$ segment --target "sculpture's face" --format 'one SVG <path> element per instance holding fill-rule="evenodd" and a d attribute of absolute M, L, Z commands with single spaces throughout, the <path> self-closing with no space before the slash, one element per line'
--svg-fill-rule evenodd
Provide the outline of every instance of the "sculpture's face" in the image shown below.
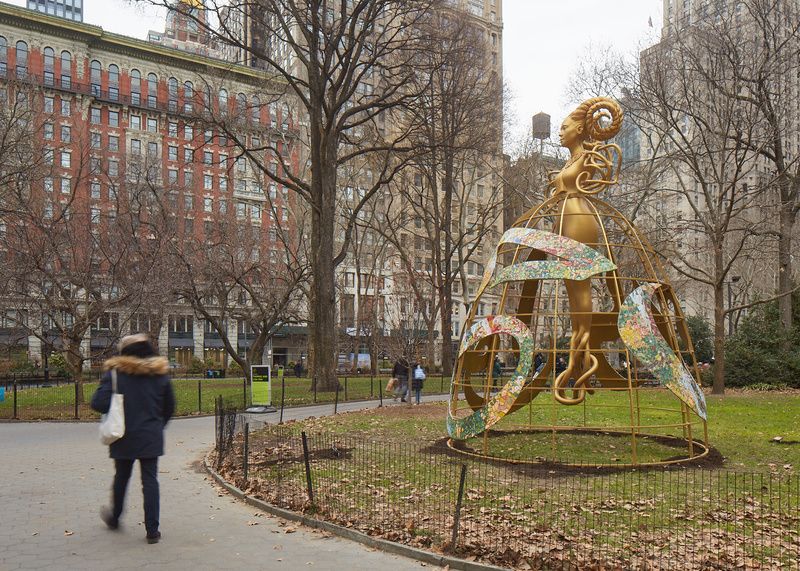
<path fill-rule="evenodd" d="M 563 123 L 560 130 L 560 142 L 561 146 L 568 147 L 572 146 L 575 143 L 583 139 L 583 124 L 580 122 L 568 116 Z"/>

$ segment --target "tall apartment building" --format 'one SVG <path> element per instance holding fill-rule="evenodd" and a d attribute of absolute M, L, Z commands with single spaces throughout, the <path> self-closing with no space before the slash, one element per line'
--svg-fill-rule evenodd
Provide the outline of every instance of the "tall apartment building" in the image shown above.
<path fill-rule="evenodd" d="M 295 167 L 300 160 L 296 123 L 285 102 L 260 101 L 267 78 L 256 70 L 114 34 L 96 27 L 0 3 L 0 88 L 3 105 L 24 100 L 34 113 L 32 135 L 43 149 L 48 172 L 32 183 L 31 193 L 46 205 L 71 201 L 75 208 L 91 212 L 91 224 L 115 220 L 114 198 L 144 177 L 163 192 L 164 200 L 179 225 L 184 240 L 202 243 L 215 217 L 229 213 L 261 234 L 259 251 L 252 254 L 270 258 L 282 247 L 275 235 L 276 224 L 292 225 L 289 215 L 294 200 L 285 189 L 272 184 L 267 189 L 258 174 L 223 132 L 204 126 L 203 117 L 210 109 L 240 120 L 241 136 L 277 138 L 284 158 Z M 158 342 L 162 352 L 184 364 L 192 357 L 225 361 L 220 337 L 185 304 L 175 303 L 165 307 Z M 12 308 L 5 304 L 0 321 L 0 344 L 11 352 L 26 352 L 32 361 L 41 360 L 41 341 L 35 336 L 20 339 L 20 332 L 7 317 Z M 115 314 L 98 319 L 83 343 L 94 354 L 107 348 L 110 329 L 142 326 L 135 319 L 125 326 L 126 316 Z M 234 344 L 241 351 L 249 345 L 248 331 L 233 321 L 227 325 Z M 2 230 L 14 220 L 3 219 Z"/>
<path fill-rule="evenodd" d="M 763 49 L 756 19 L 745 1 L 723 0 L 664 0 L 661 42 L 641 53 L 643 69 L 669 54 L 672 49 L 689 54 L 696 45 L 698 62 L 704 61 L 700 43 L 716 36 L 740 44 L 743 54 L 732 54 L 731 62 L 741 56 L 757 58 L 759 49 Z M 647 208 L 652 219 L 656 238 L 667 235 L 673 249 L 698 268 L 712 268 L 711 249 L 704 233 L 697 230 L 695 206 L 702 212 L 707 211 L 702 185 L 685 164 L 663 173 L 662 188 L 675 190 L 672 194 L 662 193 Z M 764 297 L 773 294 L 777 286 L 776 244 L 763 241 L 752 255 L 744 256 L 734 265 L 725 283 L 727 305 L 737 305 L 745 301 L 744 295 Z M 800 152 L 800 111 L 797 107 L 797 94 L 800 90 L 800 76 L 792 63 L 783 76 L 779 71 L 769 78 L 786 103 L 778 110 L 787 159 L 794 160 Z M 757 152 L 745 151 L 731 172 L 736 171 L 737 201 L 749 200 L 748 191 L 768 188 L 774 177 L 774 166 Z M 677 275 L 677 290 L 687 313 L 714 319 L 714 296 L 711 286 Z M 761 224 L 758 231 L 765 232 L 777 228 L 778 212 L 774 192 L 764 192 L 737 216 L 740 227 Z M 792 34 L 797 27 L 800 4 L 797 0 L 776 0 L 759 4 L 768 9 L 764 14 L 776 34 Z M 629 140 L 645 160 L 654 157 L 666 157 L 673 151 L 668 142 L 654 149 L 649 143 L 653 140 L 641 133 L 638 142 Z M 726 105 L 718 94 L 703 92 L 703 83 L 693 99 L 707 101 L 710 123 L 725 116 L 712 117 L 713 113 L 725 113 Z M 756 126 L 748 135 L 749 117 L 738 115 L 733 119 L 738 122 L 745 137 L 757 137 L 763 134 Z M 689 140 L 701 131 L 689 116 L 678 127 Z M 701 159 L 705 169 L 724 169 L 719 158 L 724 152 Z M 731 241 L 732 253 L 740 243 L 734 236 Z M 735 78 L 718 78 L 720 85 Z M 721 192 L 711 184 L 711 193 Z M 748 88 L 738 83 L 741 92 Z M 678 90 L 681 86 L 673 85 L 671 89 Z M 675 93 L 676 102 L 682 94 Z M 724 172 L 716 177 L 722 181 Z"/>
<path fill-rule="evenodd" d="M 68 19 L 73 21 L 82 22 L 84 13 L 83 6 L 83 0 L 27 0 L 27 8 L 41 12 L 50 15 Z"/>

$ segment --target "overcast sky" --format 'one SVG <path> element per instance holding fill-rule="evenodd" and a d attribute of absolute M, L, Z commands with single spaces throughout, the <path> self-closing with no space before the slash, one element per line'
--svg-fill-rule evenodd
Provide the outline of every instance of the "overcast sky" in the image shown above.
<path fill-rule="evenodd" d="M 655 42 L 660 32 L 662 0 L 613 0 L 605 2 L 594 0 L 503 0 L 504 76 L 513 96 L 512 115 L 514 122 L 512 138 L 520 138 L 528 131 L 531 116 L 540 111 L 550 113 L 556 126 L 570 109 L 565 96 L 566 86 L 578 60 L 590 47 L 613 47 L 616 51 L 633 54 L 641 48 Z M 149 29 L 164 30 L 164 13 L 129 0 L 84 0 L 85 21 L 110 31 L 145 39 Z M 10 0 L 15 4 L 25 6 L 25 0 Z M 648 24 L 652 17 L 653 28 Z"/>

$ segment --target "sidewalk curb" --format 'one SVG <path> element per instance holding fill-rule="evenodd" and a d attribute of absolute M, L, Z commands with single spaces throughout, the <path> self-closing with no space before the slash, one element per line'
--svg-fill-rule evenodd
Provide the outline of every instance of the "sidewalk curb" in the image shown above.
<path fill-rule="evenodd" d="M 314 518 L 292 511 L 277 507 L 264 501 L 251 497 L 234 485 L 229 483 L 211 467 L 206 454 L 203 459 L 203 466 L 209 475 L 232 495 L 250 505 L 278 517 L 301 524 L 305 526 L 326 531 L 341 537 L 385 552 L 399 555 L 426 563 L 461 571 L 505 571 L 505 568 L 482 564 L 424 550 L 370 536 L 359 531 Z"/>

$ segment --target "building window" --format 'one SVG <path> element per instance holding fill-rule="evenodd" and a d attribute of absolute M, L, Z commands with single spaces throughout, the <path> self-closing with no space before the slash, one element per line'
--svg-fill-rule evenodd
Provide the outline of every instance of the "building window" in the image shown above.
<path fill-rule="evenodd" d="M 157 87 L 158 81 L 157 77 L 154 73 L 150 73 L 147 77 L 148 89 L 148 98 L 147 103 L 149 108 L 155 108 L 157 105 Z"/>
<path fill-rule="evenodd" d="M 4 36 L 0 36 L 0 76 L 5 76 L 7 73 L 7 63 L 8 47 L 7 40 Z"/>
<path fill-rule="evenodd" d="M 92 156 L 89 163 L 90 165 L 90 173 L 95 174 L 100 173 L 101 169 L 101 162 L 100 158 Z"/>
<path fill-rule="evenodd" d="M 108 138 L 108 147 L 109 151 L 114 152 L 118 152 L 119 150 L 119 137 L 117 136 L 111 136 L 111 134 Z"/>
<path fill-rule="evenodd" d="M 178 180 L 178 171 L 175 169 L 168 169 L 167 173 L 168 175 L 168 183 L 172 185 L 173 185 L 177 184 Z"/>
<path fill-rule="evenodd" d="M 71 142 L 71 127 L 66 125 L 61 126 L 60 138 L 62 142 L 67 143 Z"/>
<path fill-rule="evenodd" d="M 96 132 L 92 132 L 90 135 L 91 141 L 91 148 L 96 149 L 100 149 L 102 145 L 101 140 L 101 134 Z"/>
<path fill-rule="evenodd" d="M 171 137 L 175 137 L 175 139 L 178 135 L 178 124 L 175 122 L 169 122 L 168 127 L 168 136 Z"/>
<path fill-rule="evenodd" d="M 131 129 L 140 130 L 141 130 L 141 117 L 138 115 L 132 115 L 134 114 L 130 115 L 130 125 Z"/>
<path fill-rule="evenodd" d="M 205 197 L 204 200 L 204 212 L 208 212 L 209 213 L 213 211 L 213 199 L 209 197 Z"/>
<path fill-rule="evenodd" d="M 188 164 L 189 164 L 193 163 L 194 159 L 194 150 L 190 148 L 184 148 L 184 162 Z"/>
<path fill-rule="evenodd" d="M 141 155 L 141 140 L 136 139 L 132 139 L 131 142 L 131 153 L 135 155 Z"/>
<path fill-rule="evenodd" d="M 108 123 L 110 127 L 119 127 L 119 112 L 110 110 L 108 112 Z"/>
<path fill-rule="evenodd" d="M 62 98 L 60 104 L 61 102 L 60 108 L 61 106 L 61 115 L 67 117 L 71 115 L 71 104 L 70 100 Z"/>
<path fill-rule="evenodd" d="M 193 209 L 193 196 L 190 194 L 185 194 L 184 197 L 184 207 L 186 211 L 189 211 Z"/>
<path fill-rule="evenodd" d="M 71 166 L 71 153 L 68 151 L 62 151 L 61 154 L 61 159 L 60 163 L 62 168 L 70 168 Z"/>
<path fill-rule="evenodd" d="M 193 138 L 193 128 L 191 125 L 187 124 L 185 125 L 184 126 L 184 139 L 190 142 Z"/>
<path fill-rule="evenodd" d="M 168 108 L 169 112 L 173 113 L 177 112 L 178 84 L 177 78 L 171 77 L 167 81 L 168 89 Z"/>
<path fill-rule="evenodd" d="M 94 181 L 92 182 L 91 183 L 91 198 L 94 199 L 100 199 L 101 197 L 101 186 L 100 182 Z"/>
<path fill-rule="evenodd" d="M 45 140 L 54 140 L 54 125 L 51 123 L 45 123 L 43 126 L 43 136 Z"/>
<path fill-rule="evenodd" d="M 116 64 L 111 64 L 108 69 L 108 93 L 109 99 L 115 101 L 119 99 L 119 68 Z"/>
<path fill-rule="evenodd" d="M 156 133 L 158 130 L 158 122 L 156 118 L 148 117 L 147 120 L 147 131 L 149 132 Z"/>
<path fill-rule="evenodd" d="M 227 200 L 225 199 L 220 199 L 219 202 L 219 210 L 220 214 L 226 214 L 227 212 Z"/>
<path fill-rule="evenodd" d="M 193 84 L 189 81 L 184 82 L 184 113 L 191 113 L 193 110 L 193 101 L 194 95 Z"/>
<path fill-rule="evenodd" d="M 50 114 L 54 113 L 54 97 L 50 96 L 45 96 L 44 99 L 44 112 Z"/>
<path fill-rule="evenodd" d="M 66 178 L 61 178 L 60 183 L 60 190 L 62 194 L 70 194 L 71 192 L 71 181 L 70 179 L 65 177 Z"/>
<path fill-rule="evenodd" d="M 108 165 L 108 172 L 109 176 L 114 177 L 115 177 L 119 175 L 119 162 L 115 160 L 109 160 Z"/>
<path fill-rule="evenodd" d="M 178 147 L 176 146 L 172 145 L 168 146 L 168 160 L 171 161 L 177 161 L 178 159 Z"/>
<path fill-rule="evenodd" d="M 16 73 L 18 77 L 26 77 L 28 69 L 28 44 L 21 40 L 16 43 Z"/>
<path fill-rule="evenodd" d="M 133 69 L 130 71 L 131 91 L 131 103 L 135 105 L 141 105 L 141 73 L 137 69 Z"/>
<path fill-rule="evenodd" d="M 228 93 L 224 88 L 219 90 L 218 99 L 219 110 L 221 114 L 226 114 L 228 109 Z"/>
<path fill-rule="evenodd" d="M 61 51 L 61 86 L 68 89 L 71 88 L 71 79 L 72 75 L 71 70 L 71 66 L 72 60 L 70 51 Z"/>
<path fill-rule="evenodd" d="M 52 193 L 54 189 L 54 181 L 52 177 L 45 177 L 44 180 L 44 191 L 50 193 Z"/>
<path fill-rule="evenodd" d="M 204 164 L 207 165 L 212 165 L 213 163 L 213 153 L 210 151 L 204 151 Z"/>
<path fill-rule="evenodd" d="M 226 192 L 227 190 L 228 185 L 228 181 L 227 177 L 223 176 L 222 175 L 219 179 L 219 186 L 220 192 Z"/>
<path fill-rule="evenodd" d="M 55 83 L 55 75 L 54 71 L 55 67 L 55 53 L 52 47 L 46 47 L 43 51 L 43 63 L 44 71 L 43 78 L 45 86 L 53 86 Z"/>
<path fill-rule="evenodd" d="M 101 124 L 101 109 L 93 106 L 90 110 L 90 122 L 93 124 Z"/>
<path fill-rule="evenodd" d="M 99 61 L 93 59 L 90 64 L 90 71 L 91 93 L 94 97 L 99 97 L 101 92 L 101 73 L 102 67 Z"/>
<path fill-rule="evenodd" d="M 212 175 L 204 175 L 204 189 L 207 190 L 212 190 L 213 188 L 213 179 Z"/>
<path fill-rule="evenodd" d="M 148 157 L 154 158 L 158 157 L 158 143 L 156 142 L 148 142 Z"/>
<path fill-rule="evenodd" d="M 192 187 L 193 181 L 193 174 L 192 172 L 187 170 L 188 171 L 184 171 L 184 186 L 188 188 Z"/>
<path fill-rule="evenodd" d="M 54 150 L 52 149 L 44 149 L 43 152 L 43 156 L 45 164 L 49 165 L 53 165 L 54 163 Z"/>

